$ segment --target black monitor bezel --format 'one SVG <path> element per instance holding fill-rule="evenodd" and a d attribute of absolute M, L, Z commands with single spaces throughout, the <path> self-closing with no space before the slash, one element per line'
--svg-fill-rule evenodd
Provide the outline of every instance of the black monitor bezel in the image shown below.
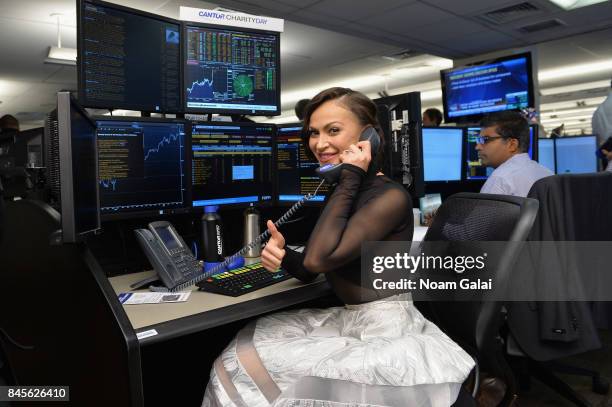
<path fill-rule="evenodd" d="M 192 184 L 191 179 L 192 164 L 191 157 L 191 123 L 189 120 L 178 118 L 136 117 L 138 116 L 113 116 L 100 115 L 91 117 L 96 125 L 96 139 L 97 133 L 98 121 L 132 122 L 159 123 L 181 123 L 185 125 L 185 138 L 184 142 L 185 158 L 185 192 L 183 205 L 182 207 L 167 209 L 152 209 L 110 213 L 103 213 L 100 206 L 100 213 L 102 222 L 130 219 L 153 217 L 182 214 L 187 214 L 191 212 L 191 200 L 192 202 L 191 189 Z"/>
<path fill-rule="evenodd" d="M 279 190 L 278 169 L 275 169 L 275 173 L 274 188 L 276 206 L 281 207 L 289 207 L 293 205 L 299 201 L 280 201 L 279 198 L 280 195 Z M 295 122 L 293 123 L 285 123 L 277 125 L 276 134 L 277 135 L 275 144 L 277 153 L 278 153 L 278 136 L 280 129 L 285 128 L 294 128 L 298 127 L 303 128 L 303 122 Z M 326 200 L 320 201 L 314 201 L 308 200 L 304 202 L 304 206 L 321 207 L 326 204 Z M 304 142 L 302 133 L 302 143 Z"/>
<path fill-rule="evenodd" d="M 198 114 L 212 114 L 214 113 L 224 115 L 237 114 L 245 116 L 277 116 L 281 114 L 281 92 L 280 88 L 281 82 L 281 68 L 280 45 L 280 32 L 267 30 L 250 29 L 238 27 L 183 21 L 181 25 L 182 35 L 181 64 L 182 84 L 181 93 L 182 105 L 185 113 Z M 191 27 L 221 30 L 230 30 L 249 33 L 274 35 L 278 38 L 276 54 L 278 58 L 276 89 L 277 107 L 277 111 L 264 111 L 262 110 L 253 112 L 242 109 L 215 109 L 193 108 L 188 108 L 187 104 L 186 87 L 186 80 L 185 67 L 188 53 L 186 30 Z"/>
<path fill-rule="evenodd" d="M 272 161 L 275 165 L 277 159 L 276 138 L 276 125 L 272 123 L 237 122 L 221 121 L 203 121 L 191 120 L 190 130 L 195 126 L 200 125 L 204 125 L 225 126 L 230 127 L 234 126 L 251 127 L 266 126 L 272 129 L 271 135 L 272 135 L 271 143 L 272 147 Z M 258 208 L 265 208 L 275 206 L 275 181 L 274 179 L 276 171 L 274 167 L 272 169 L 272 188 L 270 192 L 270 199 L 266 201 L 236 203 L 224 204 L 218 205 L 220 210 L 240 208 L 246 208 L 252 206 Z M 204 213 L 205 206 L 193 206 L 194 195 L 191 194 L 190 204 L 194 213 L 199 214 Z M 189 142 L 190 148 L 190 169 L 192 166 L 193 160 L 192 139 L 192 132 L 190 131 L 190 138 Z M 194 185 L 190 183 L 192 192 Z M 194 177 L 190 177 L 191 181 Z"/>
<path fill-rule="evenodd" d="M 90 3 L 104 7 L 112 8 L 120 11 L 177 25 L 181 36 L 182 35 L 182 22 L 178 20 L 113 3 L 106 2 L 101 0 L 77 0 L 77 78 L 78 100 L 81 105 L 85 107 L 90 108 L 114 110 L 118 109 L 143 112 L 148 113 L 170 113 L 172 114 L 184 112 L 183 98 L 179 94 L 178 109 L 156 110 L 150 106 L 139 106 L 144 108 L 138 108 L 138 106 L 130 106 L 119 102 L 108 105 L 104 103 L 92 103 L 84 104 L 84 64 L 80 64 L 83 47 L 83 43 L 84 39 L 81 32 L 81 26 L 82 10 L 85 3 Z M 184 42 L 182 36 L 179 40 L 179 93 L 182 89 L 183 79 L 183 66 L 181 56 L 183 52 Z"/>
<path fill-rule="evenodd" d="M 98 180 L 97 141 L 94 145 L 96 159 L 95 164 L 96 202 L 97 224 L 93 229 L 80 231 L 77 230 L 74 182 L 74 153 L 72 143 L 72 122 L 71 117 L 72 109 L 76 110 L 83 118 L 91 124 L 95 133 L 96 123 L 83 107 L 81 106 L 69 92 L 57 92 L 57 101 L 58 136 L 59 156 L 59 170 L 61 198 L 60 203 L 61 211 L 62 241 L 65 243 L 76 243 L 81 241 L 87 236 L 97 233 L 101 228 L 101 220 L 100 213 Z"/>
<path fill-rule="evenodd" d="M 426 185 L 440 185 L 460 183 L 465 181 L 464 163 L 466 156 L 466 150 L 465 146 L 466 136 L 467 127 L 463 126 L 423 126 L 422 131 L 425 129 L 459 129 L 462 131 L 461 140 L 461 153 L 460 174 L 460 178 L 457 180 L 447 180 L 425 181 L 425 178 L 423 178 Z M 424 170 L 424 161 L 425 157 L 423 155 L 423 177 L 425 177 Z"/>
<path fill-rule="evenodd" d="M 486 113 L 480 113 L 453 117 L 449 117 L 447 93 L 447 84 L 445 78 L 447 74 L 453 71 L 475 66 L 496 63 L 525 57 L 526 61 L 528 76 L 528 100 L 529 108 L 535 108 L 534 82 L 533 77 L 534 76 L 531 52 L 523 52 L 525 53 L 512 54 L 481 61 L 471 63 L 456 67 L 440 70 L 440 80 L 442 92 L 443 111 L 445 123 L 474 123 L 479 121 Z"/>

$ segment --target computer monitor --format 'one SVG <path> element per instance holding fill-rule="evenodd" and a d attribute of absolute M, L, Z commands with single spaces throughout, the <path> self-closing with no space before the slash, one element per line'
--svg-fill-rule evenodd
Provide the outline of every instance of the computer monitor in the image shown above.
<path fill-rule="evenodd" d="M 480 62 L 461 67 L 447 69 L 440 72 L 443 96 L 444 117 L 446 122 L 477 122 L 483 114 L 499 111 L 521 109 L 534 106 L 534 99 L 531 53 L 523 53 Z"/>
<path fill-rule="evenodd" d="M 453 127 L 424 127 L 422 130 L 423 148 L 424 182 L 439 181 L 461 181 L 462 164 L 463 128 Z"/>
<path fill-rule="evenodd" d="M 477 138 L 480 135 L 481 127 L 468 127 L 466 130 L 466 147 L 465 160 L 466 164 L 465 171 L 465 176 L 467 180 L 486 180 L 490 174 L 491 175 L 494 169 L 493 168 L 482 165 L 481 161 L 476 150 Z"/>
<path fill-rule="evenodd" d="M 70 96 L 70 92 L 58 92 L 57 104 L 58 138 L 57 142 L 59 159 L 59 173 L 61 193 L 61 210 L 62 238 L 65 243 L 77 242 L 84 236 L 100 229 L 100 218 L 97 173 L 97 152 L 95 124 L 88 115 Z"/>
<path fill-rule="evenodd" d="M 596 136 L 577 136 L 573 137 L 563 137 L 555 139 L 556 157 L 556 174 L 573 173 L 590 173 L 597 172 L 597 158 L 596 154 L 597 146 L 597 141 Z"/>
<path fill-rule="evenodd" d="M 100 198 L 101 213 L 104 220 L 133 217 L 187 212 L 190 208 L 189 185 L 190 161 L 189 136 L 189 125 L 187 121 L 178 119 L 168 119 L 100 116 L 96 118 L 98 147 Z"/>
<path fill-rule="evenodd" d="M 482 180 L 486 179 L 490 176 L 494 169 L 490 167 L 483 166 L 475 148 L 477 143 L 476 138 L 480 135 L 481 127 L 470 127 L 466 128 L 466 168 L 465 172 L 467 180 Z M 529 157 L 533 160 L 537 155 L 538 148 L 534 141 L 537 139 L 537 125 L 529 125 L 529 131 L 530 139 L 528 153 Z"/>
<path fill-rule="evenodd" d="M 192 160 L 192 204 L 193 208 L 216 205 L 247 206 L 251 204 L 271 203 L 273 194 L 274 153 L 273 148 L 275 129 L 272 124 L 214 122 L 193 122 L 191 138 Z"/>
<path fill-rule="evenodd" d="M 307 148 L 301 139 L 302 123 L 295 123 L 293 124 L 286 124 L 278 126 L 276 140 L 277 151 L 276 170 L 276 186 L 277 202 L 280 204 L 291 204 L 302 199 L 307 193 L 314 193 L 321 181 L 315 171 L 319 166 L 318 162 L 308 157 L 305 150 Z M 322 203 L 325 199 L 325 195 L 329 188 L 327 184 L 323 184 L 318 191 L 316 196 L 308 201 L 308 203 Z"/>
<path fill-rule="evenodd" d="M 555 165 L 555 150 L 554 139 L 542 138 L 544 139 L 538 139 L 538 162 L 542 165 L 549 169 L 554 173 L 556 172 Z"/>
<path fill-rule="evenodd" d="M 265 31 L 197 24 L 185 24 L 183 33 L 185 41 L 183 63 L 184 74 L 183 91 L 186 111 L 196 113 L 200 112 L 229 114 L 262 115 L 270 116 L 280 114 L 280 33 Z"/>
<path fill-rule="evenodd" d="M 77 52 L 79 101 L 83 106 L 97 108 L 125 109 L 149 112 L 166 112 L 173 113 L 182 111 L 180 90 L 181 86 L 180 63 L 181 32 L 179 21 L 110 3 L 94 0 L 79 0 L 77 11 Z"/>

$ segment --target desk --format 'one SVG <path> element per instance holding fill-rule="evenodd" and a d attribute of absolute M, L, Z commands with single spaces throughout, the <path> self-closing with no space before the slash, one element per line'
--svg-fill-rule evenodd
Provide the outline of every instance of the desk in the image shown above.
<path fill-rule="evenodd" d="M 331 290 L 325 279 L 324 275 L 320 275 L 313 283 L 305 284 L 293 278 L 277 283 L 238 297 L 230 297 L 208 292 L 199 291 L 195 286 L 191 288 L 192 293 L 186 302 L 178 303 L 123 305 L 124 310 L 133 328 L 137 334 L 146 331 L 155 330 L 155 334 L 138 340 L 141 345 L 158 342 L 179 336 L 211 328 L 241 319 L 251 317 L 319 298 L 327 294 L 331 294 Z M 109 282 L 116 294 L 130 291 L 130 284 L 148 277 L 153 276 L 154 271 L 148 271 L 109 278 Z"/>

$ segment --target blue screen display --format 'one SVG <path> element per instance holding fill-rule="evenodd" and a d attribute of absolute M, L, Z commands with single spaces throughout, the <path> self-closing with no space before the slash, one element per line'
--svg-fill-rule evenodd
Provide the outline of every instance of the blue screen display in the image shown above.
<path fill-rule="evenodd" d="M 539 163 L 549 169 L 554 173 L 555 171 L 554 145 L 554 139 L 538 139 L 538 159 Z"/>
<path fill-rule="evenodd" d="M 526 55 L 504 61 L 443 71 L 443 77 L 445 92 L 445 107 L 448 117 L 452 118 L 529 107 L 531 97 L 529 64 Z"/>
<path fill-rule="evenodd" d="M 424 181 L 461 181 L 461 175 L 462 143 L 463 128 L 442 128 L 423 128 L 422 132 L 423 140 L 423 149 Z"/>
<path fill-rule="evenodd" d="M 588 136 L 584 137 L 575 137 L 559 138 L 555 140 L 556 146 L 556 158 L 557 174 L 570 173 L 591 173 L 597 171 L 597 159 L 596 154 L 597 144 L 595 136 Z"/>

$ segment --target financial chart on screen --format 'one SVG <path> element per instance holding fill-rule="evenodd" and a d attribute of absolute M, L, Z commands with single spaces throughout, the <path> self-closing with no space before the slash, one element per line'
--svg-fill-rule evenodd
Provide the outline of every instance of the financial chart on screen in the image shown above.
<path fill-rule="evenodd" d="M 310 193 L 314 193 L 320 185 L 321 180 L 315 171 L 319 167 L 319 163 L 306 155 L 306 147 L 301 138 L 301 134 L 302 128 L 300 123 L 295 125 L 279 126 L 276 140 L 277 146 L 277 158 L 276 162 L 277 182 L 277 199 L 279 203 L 292 203 L 301 200 L 306 195 Z M 325 183 L 318 191 L 317 195 L 308 202 L 323 202 L 325 199 L 325 195 L 329 188 Z"/>
<path fill-rule="evenodd" d="M 214 205 L 239 205 L 247 206 L 253 203 L 268 203 L 272 201 L 273 183 L 273 154 L 274 126 L 269 124 L 249 124 L 205 122 L 194 122 L 192 126 L 192 182 L 193 208 Z"/>
<path fill-rule="evenodd" d="M 197 26 L 186 26 L 185 31 L 186 39 L 184 73 L 184 91 L 187 110 L 194 111 L 219 112 L 250 114 L 274 114 L 279 112 L 279 90 L 278 86 L 279 62 L 279 34 L 270 32 L 248 32 L 235 29 L 223 29 L 215 27 Z"/>
<path fill-rule="evenodd" d="M 122 212 L 171 209 L 184 206 L 186 189 L 185 170 L 185 124 L 181 122 L 154 122 L 97 120 L 97 131 L 101 214 L 110 214 Z"/>

